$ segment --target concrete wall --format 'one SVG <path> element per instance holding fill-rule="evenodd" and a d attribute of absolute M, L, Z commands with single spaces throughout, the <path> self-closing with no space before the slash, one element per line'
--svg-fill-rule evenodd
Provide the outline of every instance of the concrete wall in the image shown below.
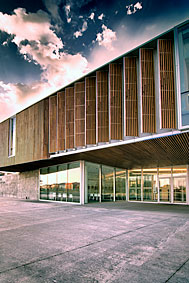
<path fill-rule="evenodd" d="M 25 199 L 37 200 L 38 198 L 39 177 L 39 170 L 34 170 L 36 171 L 29 171 L 21 173 L 11 174 L 0 176 L 0 196 L 9 197 L 14 197 L 18 198 Z"/>

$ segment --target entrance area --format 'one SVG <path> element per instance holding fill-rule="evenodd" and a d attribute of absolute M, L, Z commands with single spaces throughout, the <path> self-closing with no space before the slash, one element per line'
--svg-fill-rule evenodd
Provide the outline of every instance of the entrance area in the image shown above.
<path fill-rule="evenodd" d="M 83 161 L 79 161 L 70 163 L 47 167 L 40 170 L 40 199 L 45 200 L 67 202 L 78 203 L 82 204 L 96 202 L 110 202 L 123 200 L 142 202 L 167 203 L 189 203 L 188 172 L 187 166 L 183 166 L 137 169 L 129 170 Z"/>

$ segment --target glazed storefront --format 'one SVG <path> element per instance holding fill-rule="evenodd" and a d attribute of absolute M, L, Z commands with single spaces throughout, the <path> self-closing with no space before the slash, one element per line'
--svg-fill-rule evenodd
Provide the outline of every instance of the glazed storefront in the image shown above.
<path fill-rule="evenodd" d="M 70 163 L 47 167 L 40 170 L 40 199 L 43 200 L 67 202 L 84 204 L 85 203 L 94 202 L 117 201 L 121 200 L 163 203 L 178 203 L 189 204 L 189 190 L 188 177 L 189 173 L 188 166 L 182 166 L 162 168 L 139 169 L 129 170 L 80 161 Z"/>

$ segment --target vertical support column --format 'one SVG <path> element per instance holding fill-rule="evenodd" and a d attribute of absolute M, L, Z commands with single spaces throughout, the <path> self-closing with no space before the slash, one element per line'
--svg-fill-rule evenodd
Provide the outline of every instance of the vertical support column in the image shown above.
<path fill-rule="evenodd" d="M 84 197 L 85 195 L 84 203 L 88 203 L 88 175 L 87 166 L 85 162 L 84 161 L 85 165 L 85 177 L 84 192 Z"/>
<path fill-rule="evenodd" d="M 66 102 L 65 101 L 66 109 L 66 139 L 65 137 L 66 143 L 66 149 L 70 149 L 74 148 L 74 87 L 68 87 L 70 88 L 66 88 L 65 92 L 65 96 Z"/>
<path fill-rule="evenodd" d="M 80 168 L 81 172 L 80 179 L 80 204 L 84 204 L 85 202 L 85 166 L 84 161 L 80 161 Z"/>
<path fill-rule="evenodd" d="M 89 145 L 96 144 L 96 77 L 86 77 L 85 82 L 86 103 L 86 144 Z"/>
<path fill-rule="evenodd" d="M 99 198 L 99 202 L 101 202 L 102 188 L 102 165 L 100 165 L 99 170 L 99 194 L 100 194 Z"/>
<path fill-rule="evenodd" d="M 57 108 L 58 112 L 57 119 L 57 150 L 60 151 L 65 150 L 65 92 L 63 91 L 57 93 L 57 104 L 58 102 Z"/>
<path fill-rule="evenodd" d="M 115 203 L 116 197 L 116 168 L 114 168 L 113 177 L 113 200 Z"/>
<path fill-rule="evenodd" d="M 187 171 L 186 186 L 186 203 L 189 204 L 189 165 L 187 165 Z"/>

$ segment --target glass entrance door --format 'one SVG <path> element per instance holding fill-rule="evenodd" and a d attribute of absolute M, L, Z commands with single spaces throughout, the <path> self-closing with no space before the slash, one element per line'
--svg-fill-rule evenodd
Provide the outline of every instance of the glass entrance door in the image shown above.
<path fill-rule="evenodd" d="M 99 183 L 99 165 L 91 163 L 86 162 L 86 172 L 85 170 L 86 178 L 86 186 L 87 198 L 86 202 L 99 202 L 100 200 Z"/>
<path fill-rule="evenodd" d="M 171 202 L 171 178 L 160 178 L 159 181 L 159 197 L 161 202 Z"/>

